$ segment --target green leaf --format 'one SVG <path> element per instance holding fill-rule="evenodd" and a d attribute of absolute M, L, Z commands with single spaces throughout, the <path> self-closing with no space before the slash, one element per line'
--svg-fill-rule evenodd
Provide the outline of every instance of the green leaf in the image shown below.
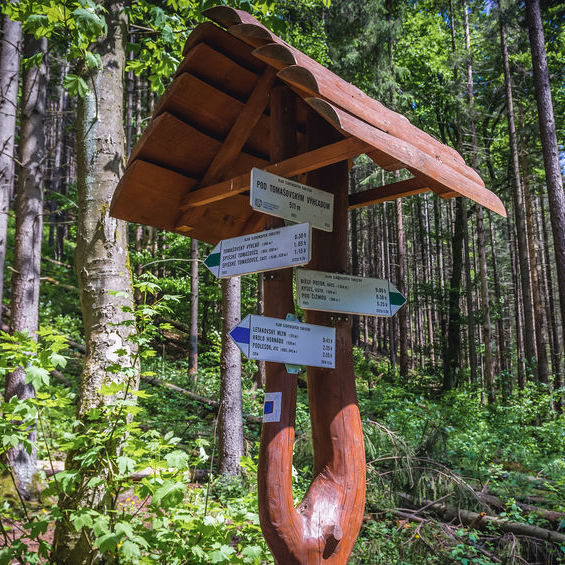
<path fill-rule="evenodd" d="M 135 468 L 135 460 L 129 457 L 125 456 L 119 456 L 116 460 L 120 474 L 125 475 L 133 472 Z"/>
<path fill-rule="evenodd" d="M 141 554 L 140 547 L 135 543 L 129 540 L 125 540 L 121 546 L 120 551 L 124 556 L 127 560 L 131 561 L 139 558 Z"/>
<path fill-rule="evenodd" d="M 74 527 L 78 533 L 83 527 L 90 528 L 93 526 L 93 521 L 91 511 L 86 509 L 81 509 L 71 513 L 70 520 Z"/>
<path fill-rule="evenodd" d="M 102 552 L 107 552 L 115 550 L 123 535 L 116 533 L 108 533 L 96 539 L 96 544 Z"/>
<path fill-rule="evenodd" d="M 105 29 L 105 21 L 91 11 L 83 8 L 78 8 L 73 12 L 78 30 L 82 33 L 90 37 L 92 40 L 97 38 Z"/>
<path fill-rule="evenodd" d="M 41 367 L 30 365 L 25 369 L 26 375 L 26 383 L 31 383 L 36 390 L 41 388 L 42 385 L 49 385 L 49 371 Z"/>
<path fill-rule="evenodd" d="M 95 68 L 102 68 L 102 64 L 100 55 L 96 53 L 96 54 L 89 51 L 87 51 L 85 55 L 85 58 L 87 66 L 92 69 Z"/>
<path fill-rule="evenodd" d="M 54 367 L 58 367 L 65 368 L 67 364 L 67 358 L 59 353 L 53 352 L 50 357 L 50 361 L 53 366 Z"/>
<path fill-rule="evenodd" d="M 63 81 L 63 87 L 68 90 L 69 94 L 73 96 L 78 96 L 82 98 L 90 91 L 86 83 L 82 78 L 77 75 L 73 74 L 67 74 Z"/>
<path fill-rule="evenodd" d="M 187 453 L 181 450 L 175 450 L 165 455 L 165 459 L 170 467 L 174 467 L 178 469 L 187 469 L 189 457 Z"/>
<path fill-rule="evenodd" d="M 184 498 L 186 488 L 183 482 L 166 481 L 155 493 L 151 502 L 155 505 L 158 505 L 165 509 L 180 504 Z"/>

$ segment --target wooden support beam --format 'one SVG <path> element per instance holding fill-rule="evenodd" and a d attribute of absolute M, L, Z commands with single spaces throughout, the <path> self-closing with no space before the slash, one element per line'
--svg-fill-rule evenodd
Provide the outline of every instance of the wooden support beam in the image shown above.
<path fill-rule="evenodd" d="M 350 159 L 370 149 L 369 145 L 354 138 L 347 138 L 342 140 L 265 167 L 266 171 L 283 176 L 294 176 L 344 160 Z M 190 192 L 184 198 L 180 209 L 185 211 L 193 207 L 201 206 L 239 194 L 249 189 L 250 183 L 250 174 L 243 174 L 234 178 Z"/>
<path fill-rule="evenodd" d="M 269 92 L 275 77 L 275 70 L 268 67 L 258 81 L 253 91 L 229 132 L 220 150 L 215 156 L 208 168 L 201 182 L 204 186 L 218 181 L 222 178 L 238 156 L 249 136 L 262 115 L 269 101 Z"/>
<path fill-rule="evenodd" d="M 428 191 L 430 190 L 428 183 L 419 178 L 415 177 L 410 179 L 400 181 L 383 186 L 367 190 L 349 195 L 349 210 L 354 209 L 413 195 Z"/>
<path fill-rule="evenodd" d="M 387 154 L 401 162 L 416 176 L 425 180 L 434 191 L 441 195 L 447 192 L 456 192 L 459 196 L 464 196 L 501 215 L 506 218 L 506 210 L 500 198 L 495 194 L 453 168 L 446 165 L 441 161 L 430 156 L 408 142 L 388 134 L 324 100 L 317 98 L 309 98 L 305 101 L 326 120 L 344 134 L 353 136 L 366 142 L 376 149 Z"/>

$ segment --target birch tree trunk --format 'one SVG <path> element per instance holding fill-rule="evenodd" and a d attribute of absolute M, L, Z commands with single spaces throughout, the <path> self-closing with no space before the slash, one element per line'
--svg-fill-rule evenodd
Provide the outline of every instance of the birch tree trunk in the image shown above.
<path fill-rule="evenodd" d="M 12 278 L 10 333 L 26 332 L 35 337 L 38 327 L 41 250 L 43 221 L 43 169 L 45 155 L 44 136 L 44 126 L 47 80 L 47 65 L 44 57 L 40 66 L 32 66 L 25 73 L 23 84 L 21 115 L 21 126 L 19 158 L 21 165 L 17 189 L 15 246 L 14 255 L 14 272 Z M 29 498 L 36 458 L 35 447 L 30 454 L 20 445 L 8 452 L 8 459 L 16 479 L 18 489 L 24 498 Z M 25 372 L 23 368 L 18 368 L 7 376 L 5 396 L 7 401 L 14 396 L 23 399 L 31 398 L 36 394 L 33 385 L 25 383 Z M 29 57 L 39 52 L 46 53 L 47 39 L 36 40 L 26 35 L 25 44 L 25 55 Z M 36 435 L 35 430 L 30 430 L 30 439 L 34 444 Z"/>
<path fill-rule="evenodd" d="M 225 475 L 238 475 L 240 471 L 240 460 L 243 454 L 243 428 L 241 390 L 241 353 L 234 341 L 230 338 L 229 333 L 240 322 L 241 284 L 240 276 L 226 279 L 222 279 L 222 308 L 223 312 L 222 329 L 221 374 L 220 406 L 218 418 L 219 454 L 219 473 Z"/>
<path fill-rule="evenodd" d="M 17 101 L 20 57 L 22 42 L 21 23 L 12 21 L 8 16 L 4 16 L 3 20 L 0 56 L 0 320 L 2 315 L 3 279 L 6 246 L 9 206 L 14 186 L 14 159 Z"/>
<path fill-rule="evenodd" d="M 198 240 L 192 238 L 191 243 L 191 293 L 190 316 L 190 341 L 189 364 L 189 373 L 193 378 L 195 383 L 197 379 L 198 367 L 198 316 L 199 294 L 198 263 L 199 253 L 198 244 Z"/>
<path fill-rule="evenodd" d="M 119 178 L 124 169 L 125 137 L 123 118 L 123 83 L 124 79 L 126 19 L 121 2 L 105 2 L 107 33 L 95 43 L 92 50 L 101 56 L 102 70 L 94 69 L 87 81 L 92 89 L 79 101 L 77 111 L 78 211 L 76 262 L 87 348 L 82 374 L 77 414 L 84 426 L 90 425 L 87 416 L 91 409 L 113 402 L 114 397 L 100 394 L 100 386 L 114 382 L 120 384 L 127 381 L 130 389 L 137 389 L 137 382 L 126 372 L 112 373 L 109 366 L 117 364 L 124 368 L 131 368 L 135 358 L 135 349 L 130 339 L 135 329 L 131 323 L 133 304 L 132 282 L 127 250 L 127 236 L 126 223 L 109 216 L 109 205 Z M 57 523 L 51 560 L 56 563 L 75 564 L 99 563 L 100 557 L 92 547 L 84 530 L 76 532 L 66 519 Z M 106 512 L 111 505 L 103 485 L 94 488 L 84 484 L 76 485 L 75 490 L 59 500 L 59 506 L 64 518 L 73 510 L 84 507 Z M 72 468 L 79 464 L 71 452 L 67 457 L 66 468 Z M 90 469 L 104 480 L 105 469 Z M 81 475 L 89 479 L 90 473 L 82 469 Z M 124 312 L 123 307 L 129 308 L 131 312 Z M 113 448 L 120 449 L 116 441 Z"/>

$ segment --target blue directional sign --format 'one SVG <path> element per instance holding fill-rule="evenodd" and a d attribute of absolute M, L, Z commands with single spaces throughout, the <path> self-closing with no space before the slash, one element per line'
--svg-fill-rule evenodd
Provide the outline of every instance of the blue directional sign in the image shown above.
<path fill-rule="evenodd" d="M 300 365 L 335 368 L 335 328 L 328 327 L 269 317 L 253 315 L 249 315 L 230 332 L 231 337 L 245 355 L 251 359 Z"/>

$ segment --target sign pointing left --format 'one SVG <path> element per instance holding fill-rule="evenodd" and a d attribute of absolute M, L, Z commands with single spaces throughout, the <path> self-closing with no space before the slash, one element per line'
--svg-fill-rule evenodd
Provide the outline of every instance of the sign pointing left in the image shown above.
<path fill-rule="evenodd" d="M 223 278 L 295 266 L 303 265 L 309 262 L 311 257 L 311 231 L 309 223 L 304 223 L 237 237 L 221 241 L 212 251 L 203 263 L 217 277 Z"/>
<path fill-rule="evenodd" d="M 294 321 L 255 315 L 247 315 L 230 333 L 231 337 L 241 350 L 248 358 L 252 359 L 283 363 L 330 368 L 335 368 L 335 328 L 303 323 Z"/>

